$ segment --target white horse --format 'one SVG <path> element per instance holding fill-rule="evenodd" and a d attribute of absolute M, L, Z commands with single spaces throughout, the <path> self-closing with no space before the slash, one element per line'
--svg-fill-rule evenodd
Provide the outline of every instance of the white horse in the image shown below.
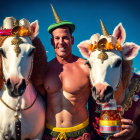
<path fill-rule="evenodd" d="M 117 104 L 122 105 L 122 106 L 124 110 L 124 114 L 125 118 L 128 118 L 133 120 L 138 130 L 140 122 L 140 88 L 140 76 L 137 75 L 132 72 L 132 61 L 137 55 L 140 48 L 139 46 L 131 42 L 127 42 L 123 44 L 125 40 L 126 34 L 124 29 L 121 23 L 115 28 L 113 34 L 109 35 L 107 31 L 102 22 L 101 23 L 103 35 L 95 34 L 91 36 L 90 40 L 88 40 L 81 42 L 78 46 L 79 49 L 81 53 L 87 60 L 87 64 L 89 65 L 90 69 L 90 78 L 92 86 L 93 86 L 92 91 L 92 95 L 95 100 L 98 104 L 106 102 L 111 98 L 113 97 L 113 94 L 116 100 Z M 137 130 L 137 134 L 139 135 L 139 133 Z M 94 118 L 98 116 L 93 116 Z"/>
<path fill-rule="evenodd" d="M 27 32 L 25 36 L 7 36 L 1 43 L 0 51 L 2 58 L 2 68 L 3 76 L 5 80 L 5 84 L 0 92 L 0 140 L 11 140 L 9 139 L 23 140 L 28 138 L 31 139 L 41 140 L 45 125 L 45 107 L 42 99 L 35 90 L 30 79 L 30 77 L 32 73 L 34 65 L 33 59 L 35 51 L 36 48 L 32 45 L 32 40 L 37 36 L 39 27 L 37 20 L 29 25 L 31 30 L 32 34 L 27 36 Z M 19 22 L 22 23 L 26 21 L 27 20 L 23 19 Z"/>
<path fill-rule="evenodd" d="M 119 86 L 121 80 L 122 70 L 122 61 L 124 60 L 128 61 L 133 59 L 137 55 L 139 48 L 140 47 L 133 43 L 127 43 L 122 46 L 121 46 L 123 43 L 125 39 L 125 32 L 121 24 L 119 24 L 114 31 L 113 35 L 109 35 L 106 30 L 106 33 L 104 33 L 105 29 L 103 25 L 103 35 L 99 35 L 98 33 L 91 36 L 90 40 L 88 40 L 81 42 L 78 46 L 79 49 L 83 57 L 87 58 L 87 63 L 90 67 L 90 78 L 93 88 L 92 90 L 94 99 L 99 103 L 100 102 L 104 102 L 111 98 L 113 91 L 116 91 L 118 86 Z"/>

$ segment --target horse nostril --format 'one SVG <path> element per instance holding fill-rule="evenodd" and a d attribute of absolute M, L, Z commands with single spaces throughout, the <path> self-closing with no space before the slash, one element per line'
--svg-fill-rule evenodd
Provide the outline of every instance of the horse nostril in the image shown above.
<path fill-rule="evenodd" d="M 96 90 L 95 85 L 92 89 L 92 91 L 96 93 Z"/>
<path fill-rule="evenodd" d="M 113 94 L 113 88 L 110 86 L 107 87 L 107 92 L 110 93 L 112 92 Z"/>
<path fill-rule="evenodd" d="M 8 88 L 12 88 L 12 86 L 9 78 L 6 83 L 6 84 Z"/>
<path fill-rule="evenodd" d="M 104 100 L 108 102 L 110 100 L 108 99 L 113 99 L 113 88 L 110 86 L 108 86 L 104 93 Z"/>
<path fill-rule="evenodd" d="M 19 96 L 23 96 L 22 95 L 24 92 L 26 88 L 26 84 L 25 79 L 23 79 L 21 84 L 18 89 Z"/>

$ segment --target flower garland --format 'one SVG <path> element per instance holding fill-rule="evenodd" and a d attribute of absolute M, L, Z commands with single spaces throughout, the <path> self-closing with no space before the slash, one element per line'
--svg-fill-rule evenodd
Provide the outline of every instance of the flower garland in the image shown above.
<path fill-rule="evenodd" d="M 0 36 L 9 36 L 13 35 L 24 36 L 31 36 L 32 32 L 31 34 L 31 30 L 30 32 L 27 27 L 23 26 L 17 26 L 12 29 L 1 29 L 0 32 Z"/>
<path fill-rule="evenodd" d="M 0 32 L 0 36 L 8 36 L 12 35 L 11 32 L 12 29 L 4 29 L 2 30 L 1 28 Z"/>
<path fill-rule="evenodd" d="M 106 50 L 111 50 L 115 49 L 119 51 L 122 51 L 123 49 L 121 45 L 117 42 L 114 48 L 114 46 L 113 46 L 111 42 L 107 42 L 104 47 L 103 49 Z M 98 46 L 97 42 L 94 42 L 94 44 L 90 44 L 88 47 L 88 51 L 89 50 L 92 52 L 97 49 L 98 49 Z"/>

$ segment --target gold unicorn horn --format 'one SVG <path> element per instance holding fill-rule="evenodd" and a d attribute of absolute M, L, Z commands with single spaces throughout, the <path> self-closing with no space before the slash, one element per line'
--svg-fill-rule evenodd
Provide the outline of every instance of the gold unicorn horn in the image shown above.
<path fill-rule="evenodd" d="M 102 32 L 104 36 L 109 36 L 109 34 L 102 21 L 103 20 L 100 20 Z"/>
<path fill-rule="evenodd" d="M 52 5 L 51 3 L 52 12 L 53 10 L 54 17 L 56 21 L 56 23 L 62 22 L 61 21 L 61 19 L 60 18 L 56 12 L 53 6 Z"/>

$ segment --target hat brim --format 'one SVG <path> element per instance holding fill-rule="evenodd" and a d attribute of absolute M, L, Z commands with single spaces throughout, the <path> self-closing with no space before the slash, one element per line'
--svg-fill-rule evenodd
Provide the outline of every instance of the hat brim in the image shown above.
<path fill-rule="evenodd" d="M 71 22 L 67 21 L 60 21 L 62 22 L 51 24 L 48 28 L 48 32 L 51 34 L 53 30 L 57 28 L 62 26 L 66 26 L 70 28 L 72 33 L 73 33 L 75 29 L 75 25 Z"/>

